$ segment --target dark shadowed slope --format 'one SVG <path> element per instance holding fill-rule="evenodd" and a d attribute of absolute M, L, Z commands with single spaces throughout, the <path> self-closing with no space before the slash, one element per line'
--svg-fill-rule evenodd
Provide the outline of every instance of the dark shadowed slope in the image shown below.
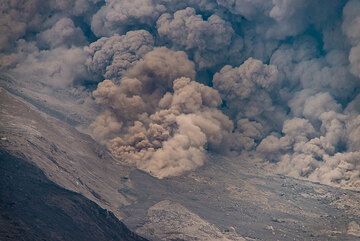
<path fill-rule="evenodd" d="M 111 213 L 79 194 L 64 189 L 48 180 L 41 170 L 26 161 L 8 154 L 2 151 L 0 153 L 0 224 L 0 240 L 78 240 L 95 241 L 104 240 L 138 241 L 146 240 L 133 233 Z"/>

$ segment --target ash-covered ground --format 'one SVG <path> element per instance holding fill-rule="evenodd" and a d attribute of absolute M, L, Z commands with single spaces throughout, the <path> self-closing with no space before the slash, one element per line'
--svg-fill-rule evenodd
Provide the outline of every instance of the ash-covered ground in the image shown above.
<path fill-rule="evenodd" d="M 234 157 L 230 160 L 218 155 L 209 153 L 205 165 L 181 176 L 159 179 L 116 160 L 102 147 L 87 135 L 81 133 L 46 109 L 40 110 L 22 98 L 1 89 L 1 111 L 0 120 L 1 149 L 15 156 L 20 156 L 41 169 L 49 179 L 64 188 L 77 192 L 113 213 L 132 230 L 150 240 L 358 240 L 360 233 L 360 192 L 341 189 L 272 173 L 263 162 L 243 157 Z"/>

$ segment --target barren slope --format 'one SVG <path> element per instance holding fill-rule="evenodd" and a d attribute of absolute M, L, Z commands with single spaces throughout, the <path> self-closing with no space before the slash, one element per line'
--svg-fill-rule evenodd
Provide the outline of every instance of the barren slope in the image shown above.
<path fill-rule="evenodd" d="M 112 212 L 132 229 L 150 239 L 171 240 L 235 240 L 244 238 L 248 240 L 357 240 L 359 235 L 358 224 L 360 224 L 360 194 L 353 191 L 343 190 L 277 175 L 273 175 L 262 170 L 262 164 L 252 160 L 237 158 L 226 159 L 215 155 L 210 155 L 205 165 L 193 172 L 177 177 L 160 180 L 152 177 L 145 173 L 121 164 L 112 158 L 105 149 L 94 142 L 91 138 L 65 123 L 37 110 L 25 102 L 2 89 L 0 99 L 1 110 L 0 121 L 0 148 L 14 155 L 19 155 L 29 160 L 44 171 L 47 177 L 61 186 L 80 193 Z M 200 227 L 191 229 L 191 223 L 200 223 Z"/>

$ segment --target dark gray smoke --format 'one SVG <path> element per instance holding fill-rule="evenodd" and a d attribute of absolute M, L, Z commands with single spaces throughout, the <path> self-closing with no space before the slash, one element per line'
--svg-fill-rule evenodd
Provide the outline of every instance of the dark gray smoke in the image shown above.
<path fill-rule="evenodd" d="M 160 37 L 170 42 L 174 48 L 186 50 L 193 58 L 199 69 L 207 68 L 223 64 L 232 59 L 236 59 L 240 55 L 243 45 L 243 41 L 235 32 L 232 28 L 230 23 L 224 20 L 216 14 L 211 15 L 206 21 L 201 15 L 197 15 L 195 9 L 191 8 L 187 8 L 175 12 L 173 15 L 168 13 L 161 15 L 157 22 L 157 30 Z"/>
<path fill-rule="evenodd" d="M 244 153 L 263 160 L 276 168 L 281 173 L 341 187 L 360 189 L 360 0 L 313 1 L 309 0 L 193 0 L 189 1 L 149 0 L 64 0 L 38 1 L 6 0 L 1 2 L 0 31 L 0 69 L 13 76 L 53 90 L 73 88 L 86 89 L 89 83 L 98 85 L 92 95 L 102 112 L 95 118 L 90 128 L 95 139 L 107 146 L 114 156 L 160 178 L 182 174 L 204 164 L 208 152 L 237 155 Z"/>

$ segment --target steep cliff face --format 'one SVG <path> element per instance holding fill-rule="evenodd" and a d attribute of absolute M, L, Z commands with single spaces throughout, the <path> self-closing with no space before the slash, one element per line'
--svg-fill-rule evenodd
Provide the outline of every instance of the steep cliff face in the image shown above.
<path fill-rule="evenodd" d="M 42 240 L 72 240 L 97 241 L 101 240 L 132 241 L 147 241 L 132 232 L 110 212 L 100 207 L 93 202 L 81 195 L 65 189 L 59 186 L 48 179 L 41 170 L 24 159 L 13 156 L 6 152 L 0 150 L 0 163 L 1 167 L 0 174 L 0 240 L 8 241 L 13 240 L 29 240 L 33 241 Z"/>

